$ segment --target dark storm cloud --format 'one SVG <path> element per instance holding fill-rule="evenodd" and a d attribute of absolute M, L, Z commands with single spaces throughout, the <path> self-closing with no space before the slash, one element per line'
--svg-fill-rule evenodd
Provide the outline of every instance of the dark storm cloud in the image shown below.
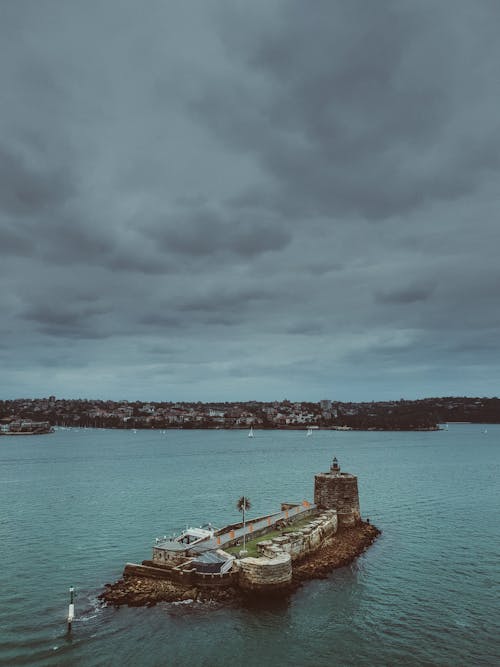
<path fill-rule="evenodd" d="M 0 80 L 3 92 L 0 119 L 0 329 L 4 386 L 16 394 L 101 394 L 153 399 L 272 398 L 373 398 L 430 393 L 486 393 L 497 384 L 499 355 L 498 180 L 500 167 L 499 86 L 498 79 L 500 11 L 491 1 L 397 1 L 239 2 L 191 0 L 140 4 L 134 0 L 64 3 L 21 0 L 0 7 Z M 47 379 L 50 363 L 58 370 Z"/>
<path fill-rule="evenodd" d="M 262 196 L 287 213 L 356 214 L 378 219 L 411 211 L 434 199 L 455 199 L 477 188 L 483 173 L 499 169 L 499 138 L 494 111 L 497 96 L 490 96 L 477 72 L 477 63 L 494 45 L 494 28 L 488 24 L 487 12 L 475 14 L 482 40 L 473 32 L 464 32 L 468 15 L 467 6 L 458 2 L 455 12 L 449 13 L 447 3 L 414 5 L 405 2 L 347 3 L 318 1 L 311 9 L 300 2 L 285 3 L 280 14 L 265 22 L 261 13 L 243 25 L 234 11 L 226 14 L 224 36 L 228 53 L 244 62 L 247 76 L 211 80 L 193 106 L 200 118 L 236 150 L 252 151 L 268 174 L 272 184 L 262 186 Z M 467 98 L 477 88 L 484 98 L 486 125 L 470 124 L 467 112 L 456 106 L 462 104 L 474 114 L 476 102 Z"/>

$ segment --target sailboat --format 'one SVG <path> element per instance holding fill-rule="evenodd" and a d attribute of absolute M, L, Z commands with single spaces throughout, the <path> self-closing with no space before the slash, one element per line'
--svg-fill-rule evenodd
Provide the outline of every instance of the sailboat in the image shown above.
<path fill-rule="evenodd" d="M 313 432 L 311 427 L 308 427 L 306 435 L 307 437 L 311 436 Z"/>
<path fill-rule="evenodd" d="M 248 434 L 249 439 L 254 437 L 253 427 L 252 425 Z"/>

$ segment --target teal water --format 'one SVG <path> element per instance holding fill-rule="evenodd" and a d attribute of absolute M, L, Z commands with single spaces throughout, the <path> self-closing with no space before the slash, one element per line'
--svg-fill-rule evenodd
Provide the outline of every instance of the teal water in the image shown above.
<path fill-rule="evenodd" d="M 303 431 L 258 431 L 253 441 L 237 431 L 142 431 L 62 430 L 47 436 L 0 438 L 0 573 L 0 661 L 7 665 L 267 666 L 378 665 L 500 665 L 498 585 L 500 532 L 498 517 L 500 482 L 500 426 L 452 425 L 448 431 L 421 433 L 318 432 L 308 439 Z M 326 580 L 311 582 L 280 603 L 234 608 L 163 604 L 153 608 L 102 609 L 96 599 L 104 584 L 119 579 L 124 563 L 148 558 L 154 537 L 209 520 L 218 525 L 239 519 L 234 501 L 244 493 L 253 501 L 252 516 L 278 509 L 280 502 L 313 498 L 313 473 L 326 470 L 335 454 L 344 469 L 358 475 L 362 513 L 384 531 L 379 540 L 351 566 L 336 571 Z M 69 585 L 77 587 L 76 618 L 71 639 L 65 635 Z"/>

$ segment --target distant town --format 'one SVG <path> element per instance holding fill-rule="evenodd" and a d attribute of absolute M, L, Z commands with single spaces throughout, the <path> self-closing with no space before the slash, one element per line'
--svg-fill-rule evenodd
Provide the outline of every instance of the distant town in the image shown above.
<path fill-rule="evenodd" d="M 241 402 L 164 402 L 114 401 L 83 399 L 66 399 L 50 396 L 46 398 L 27 398 L 0 401 L 0 434 L 45 433 L 55 427 L 80 427 L 132 429 L 205 428 L 239 429 L 243 428 L 266 429 L 406 430 L 431 430 L 450 422 L 500 423 L 500 398 L 448 397 L 361 403 L 343 402 L 327 399 L 316 402 L 295 402 L 287 400 L 268 402 L 251 401 Z"/>

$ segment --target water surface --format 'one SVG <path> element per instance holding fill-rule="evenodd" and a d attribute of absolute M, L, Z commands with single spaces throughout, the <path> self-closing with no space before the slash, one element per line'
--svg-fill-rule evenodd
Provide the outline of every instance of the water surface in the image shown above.
<path fill-rule="evenodd" d="M 416 433 L 318 432 L 306 439 L 304 431 L 257 431 L 253 441 L 242 431 L 166 431 L 60 430 L 50 436 L 0 437 L 0 541 L 3 564 L 0 592 L 0 660 L 9 665 L 173 665 L 178 666 L 357 665 L 500 665 L 498 589 L 500 542 L 498 511 L 500 460 L 500 426 L 455 425 L 447 431 Z M 150 556 L 153 537 L 210 521 L 220 525 L 238 520 L 235 500 L 244 493 L 253 501 L 252 516 L 276 510 L 281 501 L 312 500 L 314 472 L 327 470 L 335 454 L 344 469 L 359 476 L 361 511 L 384 531 L 380 539 L 352 566 L 335 571 L 327 580 L 310 582 L 289 598 L 274 604 L 233 608 L 163 604 L 153 608 L 102 609 L 96 599 L 104 584 L 118 579 L 126 561 L 138 562 Z M 65 635 L 69 585 L 77 587 L 76 619 L 70 639 Z"/>

